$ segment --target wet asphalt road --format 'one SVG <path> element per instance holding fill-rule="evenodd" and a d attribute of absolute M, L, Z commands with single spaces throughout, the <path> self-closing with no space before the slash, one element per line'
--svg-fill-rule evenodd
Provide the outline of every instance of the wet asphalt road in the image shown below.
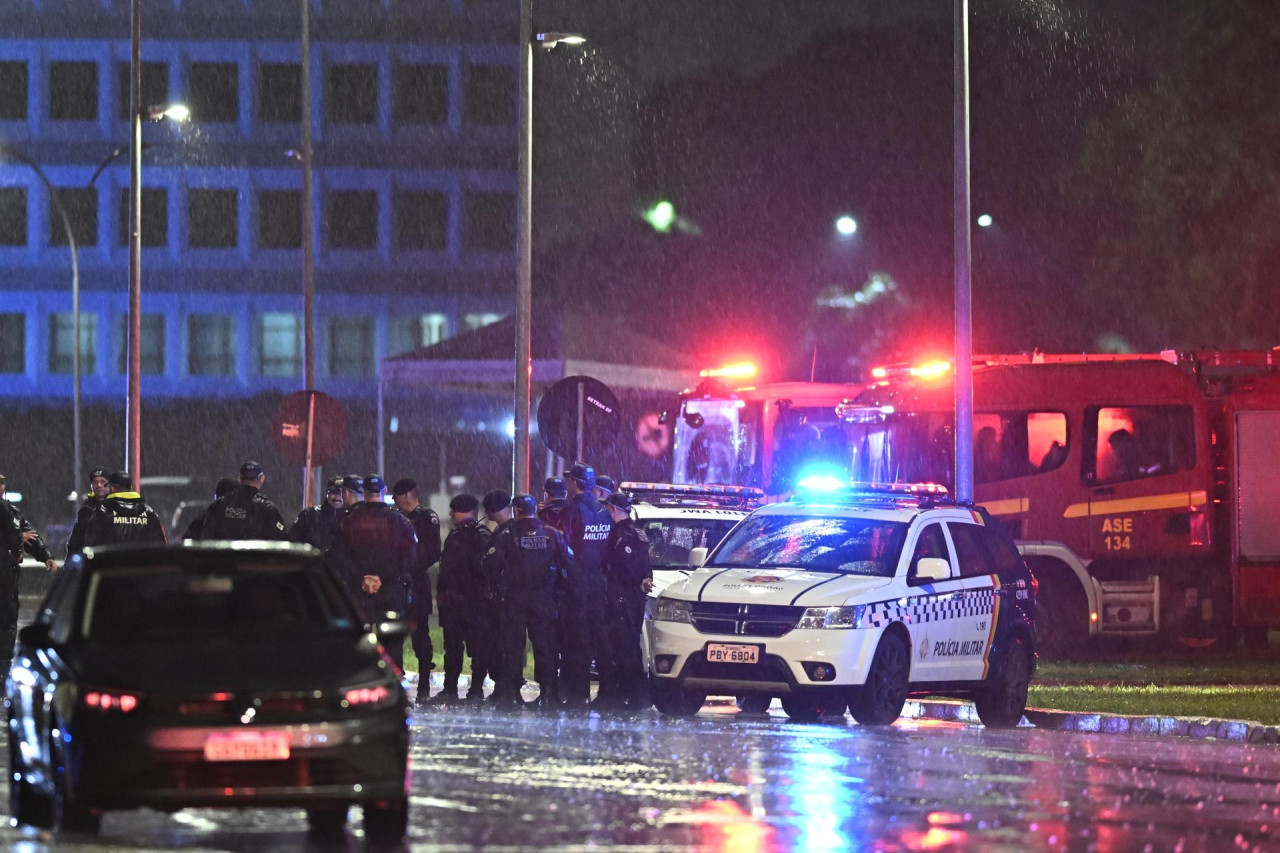
<path fill-rule="evenodd" d="M 671 720 L 651 712 L 633 716 L 503 714 L 458 706 L 413 714 L 411 831 L 401 850 L 725 851 L 735 853 L 775 850 L 838 851 L 877 850 L 1280 850 L 1280 749 L 1274 746 L 1037 731 L 1030 728 L 999 732 L 959 723 L 904 720 L 887 729 L 865 729 L 844 718 L 813 725 L 789 723 L 777 710 L 769 717 L 745 717 L 726 706 L 710 706 L 694 720 Z M 42 836 L 30 830 L 0 829 L 0 847 L 25 851 L 311 851 L 301 810 L 235 811 L 191 810 L 172 815 L 148 811 L 108 814 L 98 838 Z M 357 809 L 352 812 L 352 826 L 342 850 L 364 849 Z"/>

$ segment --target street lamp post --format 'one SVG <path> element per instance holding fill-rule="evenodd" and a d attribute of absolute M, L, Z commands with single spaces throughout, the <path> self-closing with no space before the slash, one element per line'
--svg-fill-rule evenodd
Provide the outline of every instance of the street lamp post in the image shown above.
<path fill-rule="evenodd" d="M 973 502 L 973 383 L 972 360 L 970 183 L 970 149 L 968 59 L 968 0 L 955 0 L 954 23 L 954 168 L 953 191 L 954 196 L 955 354 L 955 498 L 962 503 Z"/>
<path fill-rule="evenodd" d="M 513 494 L 529 493 L 530 459 L 532 274 L 531 225 L 532 185 L 533 51 L 535 40 L 532 22 L 532 0 L 522 0 L 519 36 L 521 48 L 519 80 L 518 152 L 517 245 L 514 430 L 513 443 Z M 585 38 L 575 33 L 538 33 L 535 42 L 548 51 L 561 43 L 575 45 L 585 43 Z"/>
<path fill-rule="evenodd" d="M 125 427 L 126 439 L 126 469 L 131 472 L 133 489 L 139 491 L 141 474 L 141 413 L 140 409 L 141 357 L 141 168 L 143 109 L 141 83 L 141 0 L 133 0 L 131 15 L 130 104 L 131 129 L 130 134 L 129 270 L 127 390 Z"/>

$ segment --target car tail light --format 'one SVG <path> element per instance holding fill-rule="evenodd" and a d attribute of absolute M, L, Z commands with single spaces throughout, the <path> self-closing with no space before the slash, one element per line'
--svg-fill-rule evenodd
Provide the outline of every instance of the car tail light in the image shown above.
<path fill-rule="evenodd" d="M 135 710 L 140 702 L 139 694 L 127 692 L 89 688 L 83 692 L 81 701 L 87 707 L 105 713 L 129 713 Z"/>
<path fill-rule="evenodd" d="M 350 688 L 344 692 L 344 706 L 380 707 L 387 705 L 394 701 L 394 692 L 384 684 L 366 686 Z"/>

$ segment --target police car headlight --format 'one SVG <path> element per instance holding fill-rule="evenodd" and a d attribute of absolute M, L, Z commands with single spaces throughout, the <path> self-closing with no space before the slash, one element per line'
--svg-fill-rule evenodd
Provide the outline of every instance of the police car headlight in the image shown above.
<path fill-rule="evenodd" d="M 806 628 L 819 629 L 848 629 L 860 627 L 866 608 L 865 604 L 850 606 L 818 608 L 807 608 L 796 627 L 802 629 Z"/>
<path fill-rule="evenodd" d="M 656 621 L 663 621 L 691 623 L 691 612 L 690 603 L 686 601 L 668 598 L 658 598 L 654 617 Z"/>

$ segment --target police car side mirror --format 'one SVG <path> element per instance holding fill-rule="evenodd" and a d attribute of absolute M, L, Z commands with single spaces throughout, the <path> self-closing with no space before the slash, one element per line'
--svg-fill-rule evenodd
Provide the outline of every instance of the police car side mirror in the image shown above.
<path fill-rule="evenodd" d="M 946 559 L 934 557 L 926 557 L 918 560 L 915 570 L 915 578 L 919 581 L 935 581 L 949 579 L 952 575 L 950 563 Z"/>
<path fill-rule="evenodd" d="M 706 561 L 708 554 L 708 549 L 705 547 L 697 547 L 690 550 L 688 558 L 688 565 L 692 568 L 696 569 L 702 567 Z"/>

